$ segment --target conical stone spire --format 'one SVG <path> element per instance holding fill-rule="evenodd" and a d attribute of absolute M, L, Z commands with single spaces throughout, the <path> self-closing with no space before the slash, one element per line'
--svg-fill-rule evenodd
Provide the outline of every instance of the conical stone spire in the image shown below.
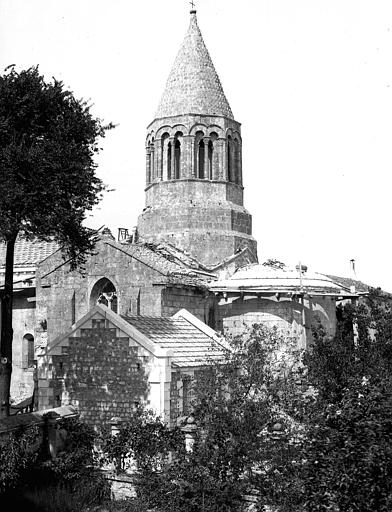
<path fill-rule="evenodd" d="M 188 114 L 218 115 L 233 119 L 232 111 L 223 91 L 222 86 L 207 49 L 197 23 L 196 12 L 192 9 L 189 29 L 181 46 L 167 81 L 165 90 L 162 96 L 155 118 L 160 118 Z"/>

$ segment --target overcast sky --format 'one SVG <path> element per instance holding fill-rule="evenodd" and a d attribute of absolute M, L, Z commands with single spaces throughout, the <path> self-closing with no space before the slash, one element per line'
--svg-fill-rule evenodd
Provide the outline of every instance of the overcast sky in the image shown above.
<path fill-rule="evenodd" d="M 392 153 L 392 0 L 199 0 L 196 4 L 199 25 L 236 120 L 242 123 L 245 205 L 253 216 L 253 233 L 258 242 L 259 259 L 275 258 L 294 266 L 300 261 L 314 271 L 345 276 L 350 276 L 350 259 L 355 259 L 357 279 L 392 292 L 391 188 Z M 20 69 L 38 64 L 43 75 L 63 80 L 77 97 L 91 100 L 94 115 L 118 125 L 103 141 L 98 174 L 114 191 L 108 194 L 88 222 L 91 227 L 109 226 L 115 236 L 119 227 L 133 228 L 144 205 L 145 149 L 146 126 L 152 121 L 175 57 L 189 24 L 189 3 L 183 0 L 134 2 L 130 0 L 0 0 L 0 69 L 14 63 Z"/>

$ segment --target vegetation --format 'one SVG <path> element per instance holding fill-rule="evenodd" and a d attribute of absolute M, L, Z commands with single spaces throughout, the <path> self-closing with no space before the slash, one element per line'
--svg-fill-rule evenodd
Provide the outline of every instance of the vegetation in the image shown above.
<path fill-rule="evenodd" d="M 40 431 L 39 427 L 34 427 L 18 431 L 6 439 L 2 440 L 0 448 L 0 497 L 5 501 L 11 501 L 16 508 L 20 507 L 43 512 L 74 512 L 98 505 L 109 500 L 110 496 L 109 482 L 99 473 L 91 468 L 94 461 L 94 453 L 93 449 L 96 435 L 92 428 L 78 420 L 73 418 L 60 420 L 57 424 L 58 430 L 66 434 L 62 448 L 55 459 L 51 459 L 46 449 L 45 432 Z"/>
<path fill-rule="evenodd" d="M 6 262 L 4 291 L 1 296 L 2 303 L 0 381 L 0 416 L 9 415 L 9 396 L 12 366 L 12 316 L 14 248 L 17 237 L 22 235 L 30 239 L 35 238 L 42 240 L 56 239 L 73 266 L 83 262 L 86 252 L 93 250 L 95 240 L 92 232 L 83 226 L 85 215 L 100 199 L 104 186 L 95 173 L 94 155 L 100 150 L 97 141 L 111 125 L 104 127 L 100 120 L 93 117 L 86 102 L 77 99 L 57 80 L 47 83 L 36 67 L 18 73 L 12 66 L 0 78 L 0 242 L 6 243 Z"/>
<path fill-rule="evenodd" d="M 14 476 L 29 466 L 47 472 L 44 481 L 51 483 L 44 500 L 30 485 L 30 496 L 35 496 L 35 503 L 43 503 L 52 492 L 50 501 L 64 504 L 56 510 L 71 512 L 88 503 L 104 503 L 108 512 L 199 511 L 209 512 L 245 510 L 244 496 L 250 493 L 256 498 L 255 510 L 273 510 L 279 512 L 386 512 L 392 509 L 392 421 L 391 410 L 392 372 L 391 309 L 389 298 L 374 289 L 367 302 L 355 307 L 349 305 L 340 308 L 338 331 L 333 340 L 327 338 L 320 326 L 314 331 L 314 345 L 306 354 L 298 353 L 294 341 L 258 324 L 243 336 L 233 339 L 224 364 L 214 365 L 199 375 L 194 384 L 195 395 L 192 414 L 182 426 L 171 429 L 152 414 L 141 409 L 113 436 L 107 432 L 100 436 L 101 464 L 111 463 L 119 474 L 136 465 L 134 475 L 137 497 L 123 502 L 108 502 L 107 489 L 91 469 L 85 466 L 93 463 L 92 454 L 93 433 L 78 422 L 68 424 L 68 442 L 58 459 L 39 466 L 39 457 L 30 451 L 24 459 L 19 457 L 27 443 L 20 437 L 20 447 L 4 464 L 3 476 L 9 473 L 12 486 L 17 480 Z M 192 450 L 185 450 L 184 431 L 194 428 L 195 442 Z M 79 498 L 64 500 L 60 497 L 68 492 Z M 42 506 L 40 510 L 54 510 Z"/>

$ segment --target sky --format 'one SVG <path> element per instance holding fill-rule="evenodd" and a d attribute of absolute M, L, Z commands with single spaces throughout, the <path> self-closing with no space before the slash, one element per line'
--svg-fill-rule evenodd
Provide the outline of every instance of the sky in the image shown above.
<path fill-rule="evenodd" d="M 392 1 L 387 0 L 197 0 L 196 4 L 198 23 L 236 120 L 242 124 L 245 206 L 253 217 L 253 235 L 258 242 L 259 262 L 274 258 L 291 265 L 301 263 L 316 272 L 351 277 L 350 260 L 354 259 L 356 277 L 367 284 L 392 292 L 392 237 L 391 232 L 392 174 Z M 144 205 L 145 155 L 146 126 L 152 121 L 172 65 L 188 27 L 190 4 L 184 0 L 134 2 L 130 0 L 0 0 L 0 70 L 13 63 L 18 71 L 37 64 L 48 81 L 54 76 L 78 97 L 89 101 L 94 116 L 117 125 L 102 141 L 97 173 L 111 190 L 87 219 L 89 227 L 108 226 L 116 237 L 118 228 L 133 228 Z"/>

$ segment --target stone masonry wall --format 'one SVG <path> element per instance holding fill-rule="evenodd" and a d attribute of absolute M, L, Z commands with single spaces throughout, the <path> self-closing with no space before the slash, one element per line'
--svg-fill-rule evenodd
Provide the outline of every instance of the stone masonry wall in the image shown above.
<path fill-rule="evenodd" d="M 36 317 L 35 312 L 35 302 L 26 300 L 29 298 L 34 300 L 34 295 L 35 289 L 26 288 L 25 290 L 15 293 L 14 297 L 13 312 L 13 326 L 14 330 L 13 337 L 13 364 L 11 386 L 11 398 L 18 402 L 32 395 L 34 386 L 33 377 L 33 367 L 28 368 L 27 363 L 27 344 L 24 343 L 23 337 L 27 334 L 31 334 L 35 337 Z"/>
<path fill-rule="evenodd" d="M 46 260 L 39 268 L 37 282 L 37 328 L 43 320 L 47 321 L 48 344 L 52 342 L 55 338 L 68 330 L 72 324 L 86 314 L 93 305 L 90 298 L 93 287 L 100 279 L 105 277 L 111 281 L 117 290 L 119 314 L 136 314 L 157 316 L 161 315 L 161 292 L 162 286 L 153 286 L 154 282 L 161 280 L 162 276 L 158 272 L 103 242 L 99 242 L 96 248 L 96 254 L 88 259 L 86 266 L 87 272 L 85 277 L 78 270 L 70 272 L 68 264 L 62 265 L 62 257 L 57 253 Z"/>
<path fill-rule="evenodd" d="M 269 327 L 276 326 L 283 332 L 298 337 L 301 346 L 307 346 L 311 341 L 312 337 L 311 328 L 320 322 L 329 335 L 334 336 L 336 329 L 335 301 L 329 297 L 315 297 L 311 299 L 307 299 L 302 302 L 291 300 L 276 300 L 260 299 L 246 296 L 242 299 L 239 297 L 233 300 L 220 299 L 218 307 L 218 321 L 217 326 L 219 331 L 235 336 L 243 333 L 245 329 L 256 323 L 260 323 Z"/>
<path fill-rule="evenodd" d="M 150 357 L 128 337 L 118 336 L 115 328 L 106 327 L 104 320 L 92 320 L 91 328 L 82 328 L 76 337 L 71 337 L 63 343 L 58 354 L 46 357 L 39 366 L 39 386 L 40 390 L 39 405 L 41 409 L 61 405 L 73 405 L 79 409 L 81 418 L 92 425 L 107 424 L 113 416 L 126 420 L 135 408 L 135 404 L 148 400 L 149 391 L 148 376 Z"/>
<path fill-rule="evenodd" d="M 172 316 L 180 310 L 184 308 L 210 327 L 215 328 L 216 304 L 214 295 L 202 290 L 176 287 L 172 287 L 162 291 L 162 316 Z"/>

